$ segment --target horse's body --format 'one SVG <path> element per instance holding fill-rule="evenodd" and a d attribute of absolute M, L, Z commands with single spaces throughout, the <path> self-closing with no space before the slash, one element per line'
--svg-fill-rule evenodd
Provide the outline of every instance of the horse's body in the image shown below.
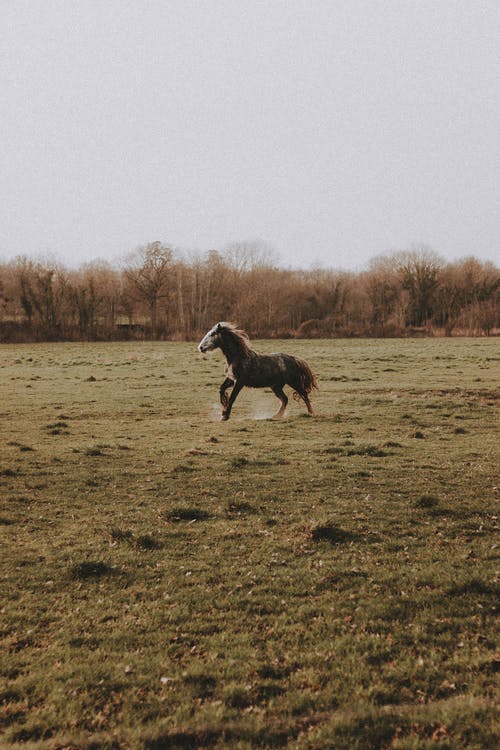
<path fill-rule="evenodd" d="M 221 420 L 229 419 L 232 407 L 237 396 L 244 386 L 255 388 L 270 387 L 281 402 L 281 406 L 275 417 L 282 418 L 289 400 L 282 389 L 286 384 L 293 388 L 294 397 L 303 399 L 310 415 L 313 411 L 308 397 L 312 389 L 317 387 L 316 379 L 308 364 L 298 357 L 281 353 L 266 355 L 259 354 L 251 349 L 247 334 L 229 323 L 219 322 L 204 337 L 198 346 L 199 351 L 203 353 L 220 347 L 226 359 L 225 374 L 226 378 L 220 387 L 220 400 L 223 407 Z M 227 396 L 227 390 L 233 386 L 230 396 Z"/>

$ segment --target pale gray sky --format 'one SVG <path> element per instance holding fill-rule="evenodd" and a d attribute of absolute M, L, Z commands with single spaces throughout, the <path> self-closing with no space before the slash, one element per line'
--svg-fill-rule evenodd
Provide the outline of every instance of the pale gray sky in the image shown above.
<path fill-rule="evenodd" d="M 448 259 L 469 255 L 500 261 L 500 0 L 0 0 L 0 260 L 18 255 L 54 254 L 65 262 L 78 264 L 99 257 L 111 260 L 153 240 L 200 250 L 222 248 L 230 242 L 261 238 L 279 253 L 285 265 L 305 266 L 312 261 L 335 267 L 358 269 L 376 254 L 424 242 Z"/>

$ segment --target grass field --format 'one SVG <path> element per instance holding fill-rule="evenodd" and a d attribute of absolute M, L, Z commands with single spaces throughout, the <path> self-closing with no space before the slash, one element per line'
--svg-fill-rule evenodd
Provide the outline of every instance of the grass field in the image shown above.
<path fill-rule="evenodd" d="M 499 347 L 496 339 L 257 342 L 259 351 L 284 350 L 307 358 L 318 375 L 321 390 L 314 396 L 315 418 L 307 418 L 303 406 L 291 401 L 285 421 L 266 420 L 280 405 L 270 392 L 245 390 L 237 399 L 230 422 L 219 423 L 218 386 L 222 380 L 222 355 L 200 360 L 192 343 L 12 345 L 0 347 L 0 494 L 1 574 L 0 747 L 72 750 L 289 747 L 301 749 L 367 750 L 371 748 L 497 748 L 499 738 L 494 703 L 499 657 L 495 652 L 495 568 L 500 554 L 497 544 Z"/>

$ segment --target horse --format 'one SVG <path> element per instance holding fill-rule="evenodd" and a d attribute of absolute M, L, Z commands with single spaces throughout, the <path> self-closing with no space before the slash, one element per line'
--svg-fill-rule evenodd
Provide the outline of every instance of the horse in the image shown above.
<path fill-rule="evenodd" d="M 228 420 L 235 400 L 244 386 L 253 388 L 270 387 L 282 403 L 274 418 L 284 417 L 288 399 L 283 390 L 285 384 L 293 388 L 293 396 L 296 400 L 303 399 L 310 416 L 314 413 L 308 396 L 314 388 L 318 388 L 316 378 L 308 364 L 301 358 L 281 353 L 267 355 L 259 354 L 251 348 L 249 338 L 246 332 L 237 328 L 234 324 L 226 322 L 218 322 L 207 332 L 198 345 L 198 349 L 202 354 L 215 349 L 220 348 L 226 360 L 225 379 L 219 390 L 222 407 L 221 421 Z M 233 385 L 229 398 L 226 392 Z"/>

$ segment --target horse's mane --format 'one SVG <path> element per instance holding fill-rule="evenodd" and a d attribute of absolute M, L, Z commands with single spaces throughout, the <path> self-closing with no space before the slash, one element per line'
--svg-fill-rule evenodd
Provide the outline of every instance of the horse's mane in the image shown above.
<path fill-rule="evenodd" d="M 251 351 L 249 336 L 246 332 L 238 328 L 236 324 L 229 322 L 220 322 L 219 324 L 225 333 L 231 337 L 238 348 L 242 353 L 246 354 Z"/>

